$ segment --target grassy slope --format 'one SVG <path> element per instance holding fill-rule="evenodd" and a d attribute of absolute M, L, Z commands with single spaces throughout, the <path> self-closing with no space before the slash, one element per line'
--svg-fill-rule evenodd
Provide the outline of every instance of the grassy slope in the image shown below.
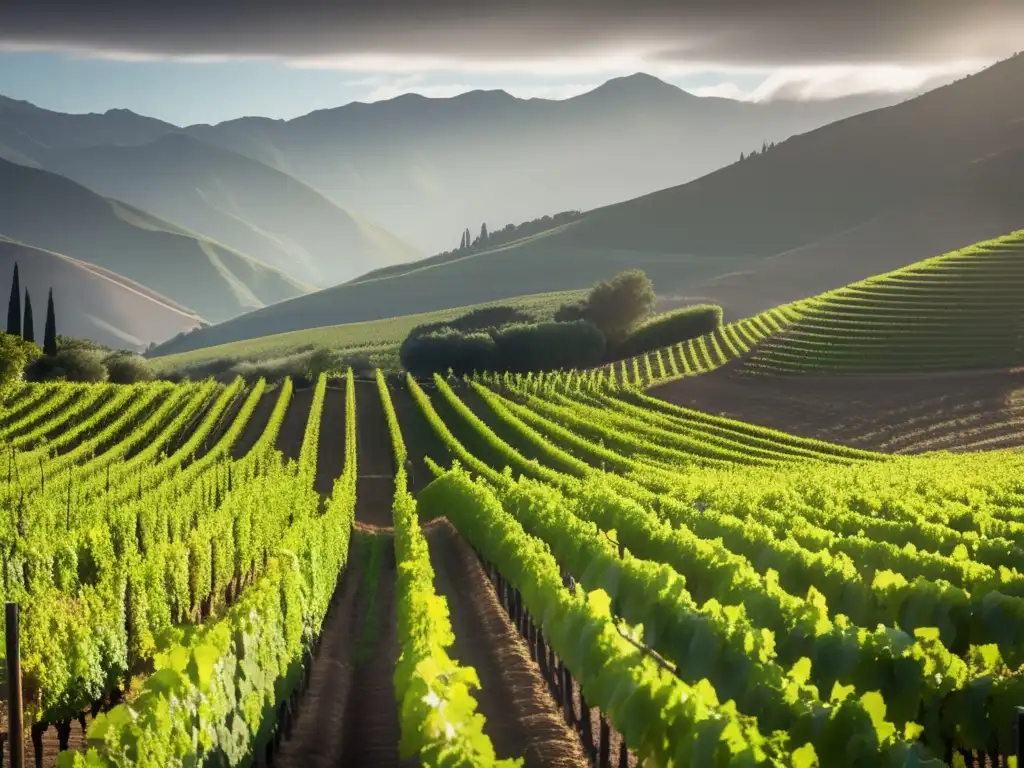
<path fill-rule="evenodd" d="M 418 255 L 415 250 L 372 222 L 339 208 L 313 189 L 282 172 L 247 157 L 182 134 L 173 133 L 147 144 L 136 146 L 75 147 L 39 153 L 45 167 L 76 180 L 99 193 L 140 206 L 264 262 L 302 282 L 324 286 L 336 284 L 372 269 L 406 261 Z"/>
<path fill-rule="evenodd" d="M 96 265 L 149 287 L 212 321 L 223 320 L 249 310 L 306 293 L 310 288 L 251 258 L 128 205 L 107 199 L 63 177 L 0 160 L 0 235 Z"/>
<path fill-rule="evenodd" d="M 41 342 L 45 319 L 47 291 L 53 289 L 58 332 L 91 339 L 112 347 L 142 349 L 151 340 L 165 338 L 195 326 L 200 319 L 144 287 L 109 272 L 59 254 L 0 238 L 0 274 L 7 281 L 17 261 L 22 289 L 28 289 L 32 298 L 37 341 Z"/>
<path fill-rule="evenodd" d="M 398 346 L 412 328 L 418 325 L 452 318 L 478 307 L 472 306 L 356 323 L 318 328 L 270 336 L 212 347 L 184 353 L 153 358 L 151 362 L 154 369 L 160 371 L 178 370 L 219 360 L 244 361 L 261 361 L 280 358 L 316 347 L 323 347 L 339 351 L 362 349 L 373 354 L 374 359 L 384 367 L 395 365 Z M 549 318 L 560 305 L 583 297 L 583 293 L 571 292 L 519 297 L 505 303 L 521 308 L 539 318 Z"/>

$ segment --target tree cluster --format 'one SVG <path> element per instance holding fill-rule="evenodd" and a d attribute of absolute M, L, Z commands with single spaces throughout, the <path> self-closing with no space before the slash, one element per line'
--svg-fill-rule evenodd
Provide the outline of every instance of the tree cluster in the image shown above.
<path fill-rule="evenodd" d="M 457 375 L 487 371 L 523 372 L 592 367 L 603 362 L 611 345 L 627 337 L 629 332 L 649 315 L 655 301 L 653 286 L 642 270 L 632 270 L 595 285 L 584 302 L 560 307 L 552 322 L 539 322 L 521 310 L 506 306 L 481 308 L 451 320 L 426 324 L 413 329 L 402 344 L 399 357 L 403 367 L 418 377 L 450 370 Z"/>
<path fill-rule="evenodd" d="M 18 262 L 15 262 L 8 311 L 8 316 L 6 330 L 7 334 L 19 337 L 30 343 L 35 343 L 34 319 L 30 296 L 27 286 L 24 292 L 24 311 L 22 311 L 21 292 Z M 56 325 L 52 289 L 50 289 L 48 299 L 46 322 L 44 329 L 43 354 L 55 354 L 57 350 L 56 341 Z"/>
<path fill-rule="evenodd" d="M 777 144 L 773 141 L 769 142 L 765 141 L 762 145 L 760 153 L 756 148 L 749 153 L 749 155 L 742 152 L 740 154 L 739 160 L 742 161 L 748 158 L 757 156 L 759 154 L 763 155 L 770 149 L 774 148 Z"/>
<path fill-rule="evenodd" d="M 588 321 L 595 325 L 607 339 L 609 348 L 614 349 L 626 339 L 632 330 L 642 323 L 651 314 L 656 302 L 656 296 L 651 281 L 642 270 L 636 269 L 620 273 L 610 281 L 601 281 L 594 285 L 586 299 L 580 303 L 563 305 L 555 314 L 555 321 L 565 322 L 581 320 Z"/>
<path fill-rule="evenodd" d="M 15 263 L 8 309 L 6 332 L 0 336 L 0 384 L 5 384 L 23 375 L 30 381 L 63 380 L 81 382 L 110 381 L 114 383 L 130 383 L 152 379 L 153 375 L 144 358 L 129 352 L 112 350 L 90 341 L 65 337 L 57 335 L 53 290 L 49 291 L 43 337 L 42 349 L 35 343 L 35 325 L 30 295 L 27 287 L 22 294 L 18 264 Z"/>
<path fill-rule="evenodd" d="M 478 235 L 474 239 L 468 227 L 462 233 L 459 247 L 456 252 L 470 251 L 485 246 L 501 245 L 515 240 L 545 231 L 554 227 L 568 223 L 582 217 L 582 213 L 577 210 L 571 210 L 558 213 L 554 215 L 548 215 L 518 224 L 509 223 L 499 230 L 488 231 L 486 223 L 482 224 Z"/>
<path fill-rule="evenodd" d="M 592 324 L 585 321 L 568 323 L 549 322 L 535 323 L 521 323 L 482 330 L 463 331 L 448 327 L 417 336 L 404 345 L 400 358 L 404 368 L 417 377 L 450 371 L 456 376 L 494 370 L 522 372 L 590 367 L 599 364 L 604 356 L 606 343 L 603 334 Z"/>

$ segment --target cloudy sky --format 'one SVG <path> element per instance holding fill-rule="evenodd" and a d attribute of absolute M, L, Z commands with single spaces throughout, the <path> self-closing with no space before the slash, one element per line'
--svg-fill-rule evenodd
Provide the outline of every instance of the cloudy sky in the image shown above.
<path fill-rule="evenodd" d="M 356 100 L 375 101 L 414 91 L 429 96 L 450 96 L 477 88 L 502 88 L 520 97 L 564 98 L 591 89 L 611 77 L 643 70 L 698 94 L 747 99 L 830 98 L 857 93 L 915 90 L 955 79 L 1014 53 L 1024 38 L 1024 2 L 1017 0 L 565 0 L 12 0 L 0 0 L 0 93 L 61 111 L 84 112 L 123 107 L 181 124 L 218 121 L 251 114 L 287 118 Z"/>

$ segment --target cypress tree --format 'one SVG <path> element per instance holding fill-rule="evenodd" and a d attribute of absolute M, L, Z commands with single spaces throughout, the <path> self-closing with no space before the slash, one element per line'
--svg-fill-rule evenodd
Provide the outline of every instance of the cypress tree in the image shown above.
<path fill-rule="evenodd" d="M 482 223 L 479 238 L 480 242 L 483 243 L 487 241 L 488 237 L 488 233 L 486 223 Z"/>
<path fill-rule="evenodd" d="M 21 323 L 22 319 L 20 297 L 20 286 L 18 265 L 16 261 L 14 268 L 14 272 L 9 304 L 7 326 L 7 333 L 20 336 L 21 334 Z"/>
<path fill-rule="evenodd" d="M 466 235 L 465 230 L 462 234 L 459 249 L 463 251 L 466 247 Z"/>
<path fill-rule="evenodd" d="M 45 355 L 52 356 L 57 354 L 57 338 L 55 316 L 52 289 L 50 289 L 48 301 L 45 327 L 44 332 L 44 342 L 43 349 Z"/>
<path fill-rule="evenodd" d="M 24 314 L 24 318 L 22 330 L 24 339 L 29 342 L 34 342 L 34 321 L 30 297 L 27 287 L 25 293 Z"/>

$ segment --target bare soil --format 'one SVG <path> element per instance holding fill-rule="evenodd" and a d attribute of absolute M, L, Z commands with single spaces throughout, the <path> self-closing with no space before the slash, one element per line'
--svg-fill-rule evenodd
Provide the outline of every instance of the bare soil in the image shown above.
<path fill-rule="evenodd" d="M 323 627 L 321 642 L 312 663 L 309 686 L 301 700 L 290 738 L 282 741 L 281 748 L 274 760 L 274 765 L 283 768 L 330 768 L 341 765 L 344 732 L 342 727 L 352 687 L 354 670 L 352 664 L 353 650 L 358 634 L 352 623 L 358 618 L 357 600 L 365 566 L 364 548 L 351 546 L 349 560 Z"/>
<path fill-rule="evenodd" d="M 275 405 L 281 392 L 278 388 L 268 389 L 263 393 L 241 435 L 231 449 L 230 453 L 232 458 L 237 460 L 245 456 L 257 442 L 268 424 Z"/>
<path fill-rule="evenodd" d="M 57 765 L 59 751 L 59 738 L 55 727 L 51 726 L 43 733 L 42 746 L 42 767 L 47 768 L 52 768 Z M 69 751 L 75 751 L 84 752 L 86 748 L 86 740 L 85 731 L 78 721 L 72 721 L 68 745 Z M 35 752 L 30 737 L 26 734 L 24 745 L 25 766 L 35 765 Z M 10 754 L 10 744 L 6 737 L 7 725 L 4 721 L 3 728 L 5 732 L 2 754 L 3 766 L 12 766 Z M 86 727 L 91 723 L 92 717 L 86 717 Z"/>
<path fill-rule="evenodd" d="M 318 447 L 318 463 L 314 489 L 324 498 L 329 497 L 332 493 L 335 481 L 341 474 L 344 468 L 345 454 L 345 428 L 346 400 L 344 388 L 329 386 L 326 392 L 320 428 Z"/>
<path fill-rule="evenodd" d="M 394 387 L 390 390 L 393 403 L 409 456 L 413 463 L 413 470 L 409 485 L 411 492 L 417 493 L 429 484 L 434 478 L 425 461 L 426 456 L 440 466 L 448 466 L 450 462 L 450 455 L 444 443 L 438 436 L 413 398 L 403 382 L 400 386 Z"/>
<path fill-rule="evenodd" d="M 395 488 L 394 481 L 395 469 L 390 435 L 386 419 L 375 381 L 356 381 L 358 475 L 357 484 L 356 521 L 380 528 L 389 528 L 393 525 L 391 511 Z"/>
<path fill-rule="evenodd" d="M 285 414 L 277 439 L 276 446 L 283 454 L 285 459 L 298 460 L 313 399 L 314 391 L 311 387 L 300 388 L 296 387 L 293 391 L 292 397 Z"/>
<path fill-rule="evenodd" d="M 579 737 L 565 723 L 537 665 L 531 660 L 529 650 L 512 625 L 498 602 L 487 576 L 473 552 L 447 520 L 440 520 L 426 527 L 437 592 L 448 601 L 455 640 L 451 653 L 461 664 L 474 667 L 480 679 L 483 690 L 476 692 L 478 711 L 486 717 L 485 731 L 500 758 L 524 756 L 526 766 L 535 768 L 588 766 Z"/>
<path fill-rule="evenodd" d="M 398 707 L 394 692 L 393 676 L 400 652 L 398 640 L 395 598 L 396 576 L 393 536 L 379 532 L 381 555 L 375 593 L 362 589 L 348 620 L 350 658 L 354 663 L 342 731 L 341 761 L 337 765 L 379 768 L 413 768 L 419 761 L 399 759 L 400 729 Z M 360 641 L 366 642 L 367 632 L 373 641 L 367 658 L 361 658 Z M 339 729 L 341 721 L 334 721 L 332 728 Z"/>
<path fill-rule="evenodd" d="M 965 451 L 1024 446 L 1024 369 L 996 371 L 905 375 L 789 376 L 753 376 L 740 373 L 731 365 L 708 374 L 683 379 L 649 390 L 649 394 L 671 403 L 840 444 L 895 453 L 917 453 L 936 450 Z"/>

